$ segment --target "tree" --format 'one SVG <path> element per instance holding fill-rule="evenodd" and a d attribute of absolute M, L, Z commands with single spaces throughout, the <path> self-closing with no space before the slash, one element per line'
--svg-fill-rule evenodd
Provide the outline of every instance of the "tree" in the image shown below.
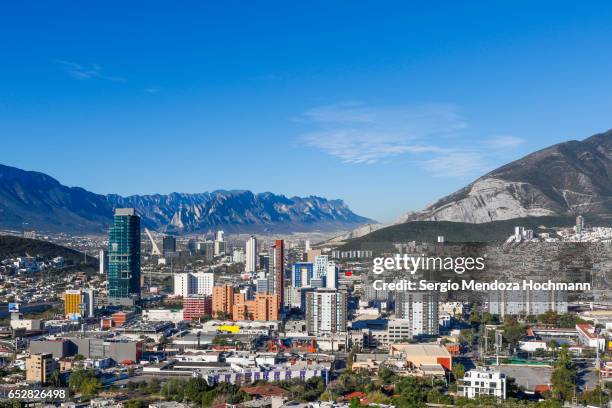
<path fill-rule="evenodd" d="M 384 383 L 382 384 L 387 384 L 392 383 L 395 377 L 395 374 L 390 369 L 386 367 L 381 367 L 378 373 L 378 375 L 379 379 Z"/>
<path fill-rule="evenodd" d="M 559 346 L 558 342 L 554 340 L 551 340 L 546 343 L 549 350 L 552 351 L 553 358 L 554 360 L 554 355 Z"/>
<path fill-rule="evenodd" d="M 573 367 L 567 346 L 565 344 L 561 349 L 556 366 L 551 376 L 551 382 L 554 397 L 562 400 L 567 399 L 572 395 L 574 390 L 577 370 Z"/>
<path fill-rule="evenodd" d="M 465 370 L 464 366 L 460 363 L 456 363 L 458 364 L 454 364 L 452 368 L 452 373 L 455 379 L 455 380 L 459 380 L 463 378 L 465 374 Z"/>

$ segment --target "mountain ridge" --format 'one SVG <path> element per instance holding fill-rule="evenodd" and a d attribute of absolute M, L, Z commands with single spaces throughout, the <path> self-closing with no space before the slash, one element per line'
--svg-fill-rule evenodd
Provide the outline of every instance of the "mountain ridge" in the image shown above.
<path fill-rule="evenodd" d="M 213 229 L 225 229 L 229 232 L 296 232 L 346 230 L 373 221 L 353 213 L 343 201 L 338 199 L 331 200 L 313 195 L 305 197 L 288 197 L 270 192 L 254 193 L 248 190 L 216 190 L 212 192 L 135 195 L 124 197 L 116 194 L 100 195 L 78 187 L 68 187 L 45 173 L 24 170 L 0 164 L 0 228 L 35 229 L 68 232 L 104 232 L 111 226 L 114 207 L 136 207 L 144 226 L 163 232 L 181 233 L 204 232 Z"/>
<path fill-rule="evenodd" d="M 581 141 L 573 140 L 556 144 L 534 152 L 485 174 L 466 186 L 438 200 L 421 211 L 408 213 L 399 218 L 396 223 L 412 221 L 447 221 L 480 223 L 518 218 L 563 215 L 591 214 L 604 217 L 612 217 L 612 130 L 591 136 Z"/>

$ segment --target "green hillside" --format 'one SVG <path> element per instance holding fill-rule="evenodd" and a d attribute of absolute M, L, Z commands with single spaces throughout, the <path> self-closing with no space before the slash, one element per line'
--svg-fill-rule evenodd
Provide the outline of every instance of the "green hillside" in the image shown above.
<path fill-rule="evenodd" d="M 436 242 L 439 235 L 445 236 L 445 242 L 503 242 L 514 233 L 514 226 L 522 226 L 528 229 L 532 229 L 536 232 L 542 232 L 550 228 L 571 226 L 575 224 L 575 218 L 570 216 L 548 216 L 546 217 L 530 217 L 476 224 L 445 221 L 415 221 L 394 225 L 378 230 L 359 238 L 352 239 L 339 248 L 340 250 L 357 249 L 380 249 L 393 243 L 414 241 L 423 242 Z M 588 218 L 586 220 L 603 226 L 609 224 L 609 220 L 605 222 L 598 219 Z"/>
<path fill-rule="evenodd" d="M 7 235 L 0 235 L 0 259 L 28 256 L 40 256 L 46 259 L 58 256 L 63 257 L 67 265 L 74 265 L 83 264 L 84 260 L 84 255 L 80 252 L 50 242 Z M 89 256 L 87 264 L 93 266 L 97 265 L 97 260 Z"/>

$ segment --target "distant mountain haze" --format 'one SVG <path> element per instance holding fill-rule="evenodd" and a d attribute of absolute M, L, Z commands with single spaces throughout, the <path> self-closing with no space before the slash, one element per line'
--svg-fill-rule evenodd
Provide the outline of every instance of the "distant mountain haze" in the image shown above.
<path fill-rule="evenodd" d="M 217 191 L 206 193 L 190 194 L 174 193 L 166 195 L 136 195 L 127 197 L 111 194 L 107 196 L 93 193 L 78 187 L 67 187 L 46 174 L 0 165 L 0 228 L 19 229 L 37 229 L 49 231 L 78 232 L 105 232 L 112 223 L 113 210 L 117 207 L 134 207 L 142 218 L 142 224 L 151 229 L 175 233 L 206 232 L 212 229 L 223 229 L 229 232 L 290 232 L 329 231 L 351 229 L 373 220 L 354 214 L 342 200 L 330 200 L 320 197 L 291 197 L 270 193 L 255 194 L 247 190 Z"/>

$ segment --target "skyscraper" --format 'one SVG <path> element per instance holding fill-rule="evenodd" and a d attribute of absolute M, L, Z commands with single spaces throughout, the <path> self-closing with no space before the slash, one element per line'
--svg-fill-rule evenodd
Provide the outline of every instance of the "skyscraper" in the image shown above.
<path fill-rule="evenodd" d="M 140 295 L 140 244 L 141 240 L 140 227 L 140 219 L 133 208 L 117 208 L 115 212 L 113 225 L 110 230 L 109 235 L 108 266 L 108 296 L 111 298 L 127 298 L 133 295 Z"/>
<path fill-rule="evenodd" d="M 162 246 L 162 248 L 163 254 L 167 254 L 169 252 L 176 252 L 176 238 L 170 235 L 168 235 L 163 237 Z"/>
<path fill-rule="evenodd" d="M 246 243 L 246 249 L 245 272 L 250 273 L 256 272 L 257 268 L 257 239 L 253 236 L 251 236 Z"/>
<path fill-rule="evenodd" d="M 396 306 L 395 314 L 398 319 L 407 319 L 410 323 L 409 331 L 413 336 L 426 335 L 436 335 L 439 333 L 438 310 L 438 292 L 422 292 L 418 291 L 414 292 L 398 291 L 396 297 Z"/>
<path fill-rule="evenodd" d="M 282 310 L 282 306 L 284 303 L 284 240 L 276 240 L 274 245 L 271 248 L 270 264 L 268 278 L 268 293 L 276 295 L 277 305 L 279 312 Z"/>
<path fill-rule="evenodd" d="M 319 289 L 315 291 L 305 293 L 306 305 L 306 321 L 309 335 L 319 335 L 325 333 L 330 333 L 345 332 L 347 327 L 347 297 L 346 293 L 331 289 Z"/>
<path fill-rule="evenodd" d="M 311 280 L 314 275 L 314 268 L 312 263 L 308 262 L 298 262 L 293 265 L 293 269 L 292 282 L 293 287 L 297 288 L 310 286 Z"/>

